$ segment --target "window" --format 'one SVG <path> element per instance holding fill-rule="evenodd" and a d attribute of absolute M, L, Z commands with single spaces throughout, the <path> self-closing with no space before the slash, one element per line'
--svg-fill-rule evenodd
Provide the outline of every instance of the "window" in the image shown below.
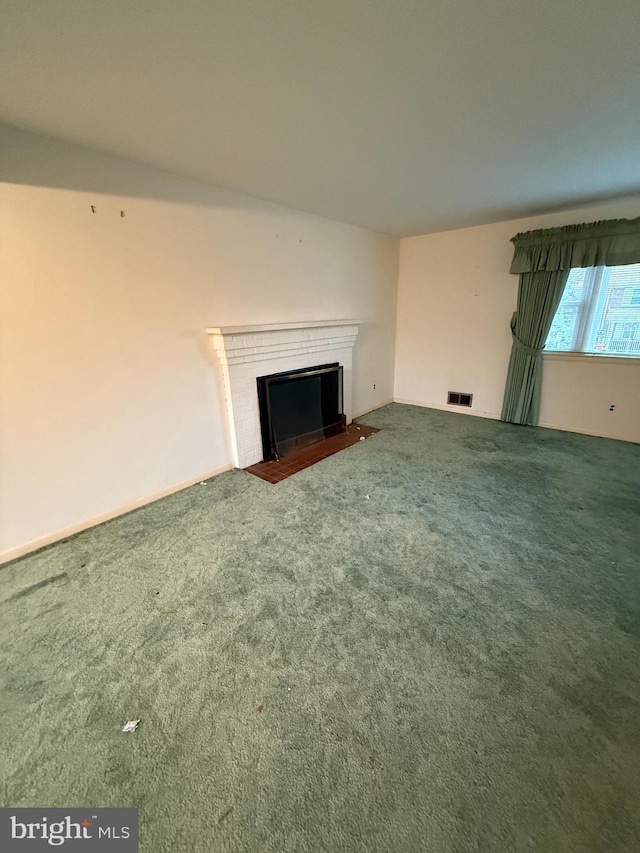
<path fill-rule="evenodd" d="M 640 263 L 626 266 L 579 268 L 571 270 L 563 295 L 547 337 L 545 348 L 546 352 L 583 352 L 602 355 L 640 357 Z"/>

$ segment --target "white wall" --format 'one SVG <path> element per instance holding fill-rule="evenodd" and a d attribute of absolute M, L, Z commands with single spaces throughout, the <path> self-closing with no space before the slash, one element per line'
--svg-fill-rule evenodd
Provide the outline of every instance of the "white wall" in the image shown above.
<path fill-rule="evenodd" d="M 205 326 L 355 317 L 363 322 L 354 352 L 353 386 L 355 415 L 392 399 L 398 244 L 397 239 L 241 196 L 84 149 L 7 128 L 0 128 L 1 291 L 0 384 L 0 557 L 7 558 L 228 466 L 231 458 L 220 374 Z"/>
<path fill-rule="evenodd" d="M 472 414 L 496 417 L 500 415 L 511 344 L 509 323 L 516 304 L 518 277 L 509 273 L 513 250 L 510 238 L 520 231 L 613 218 L 632 218 L 640 215 L 640 196 L 591 207 L 401 240 L 398 294 L 395 399 L 436 408 L 466 411 L 446 404 L 448 390 L 474 393 Z M 544 356 L 541 425 L 640 442 L 640 360 L 606 359 L 584 356 Z M 608 412 L 611 403 L 617 404 L 614 412 Z"/>

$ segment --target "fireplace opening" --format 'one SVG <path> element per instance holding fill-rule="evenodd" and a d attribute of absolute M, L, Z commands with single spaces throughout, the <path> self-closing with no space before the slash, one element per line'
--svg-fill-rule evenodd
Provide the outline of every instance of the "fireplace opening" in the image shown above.
<path fill-rule="evenodd" d="M 343 367 L 336 362 L 257 378 L 257 382 L 264 461 L 279 459 L 295 448 L 303 447 L 345 431 L 345 417 L 343 411 Z"/>

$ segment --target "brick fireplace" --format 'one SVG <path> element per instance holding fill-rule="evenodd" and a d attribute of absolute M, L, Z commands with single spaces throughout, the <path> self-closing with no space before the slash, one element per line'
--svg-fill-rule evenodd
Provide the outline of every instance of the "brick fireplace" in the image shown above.
<path fill-rule="evenodd" d="M 348 425 L 352 419 L 352 351 L 357 337 L 359 322 L 352 320 L 332 320 L 279 324 L 234 326 L 207 328 L 207 333 L 211 336 L 222 371 L 234 466 L 244 469 L 262 460 L 262 447 L 258 396 L 256 380 L 259 376 L 310 367 L 321 362 L 339 362 L 343 367 L 344 414 Z"/>

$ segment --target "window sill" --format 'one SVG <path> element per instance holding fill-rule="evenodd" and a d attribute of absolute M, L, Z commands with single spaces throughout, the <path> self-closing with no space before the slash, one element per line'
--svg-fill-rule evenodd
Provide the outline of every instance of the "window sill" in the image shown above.
<path fill-rule="evenodd" d="M 618 356 L 602 355 L 579 352 L 543 352 L 543 359 L 551 361 L 586 362 L 594 362 L 601 363 L 640 366 L 640 357 L 630 356 Z"/>

